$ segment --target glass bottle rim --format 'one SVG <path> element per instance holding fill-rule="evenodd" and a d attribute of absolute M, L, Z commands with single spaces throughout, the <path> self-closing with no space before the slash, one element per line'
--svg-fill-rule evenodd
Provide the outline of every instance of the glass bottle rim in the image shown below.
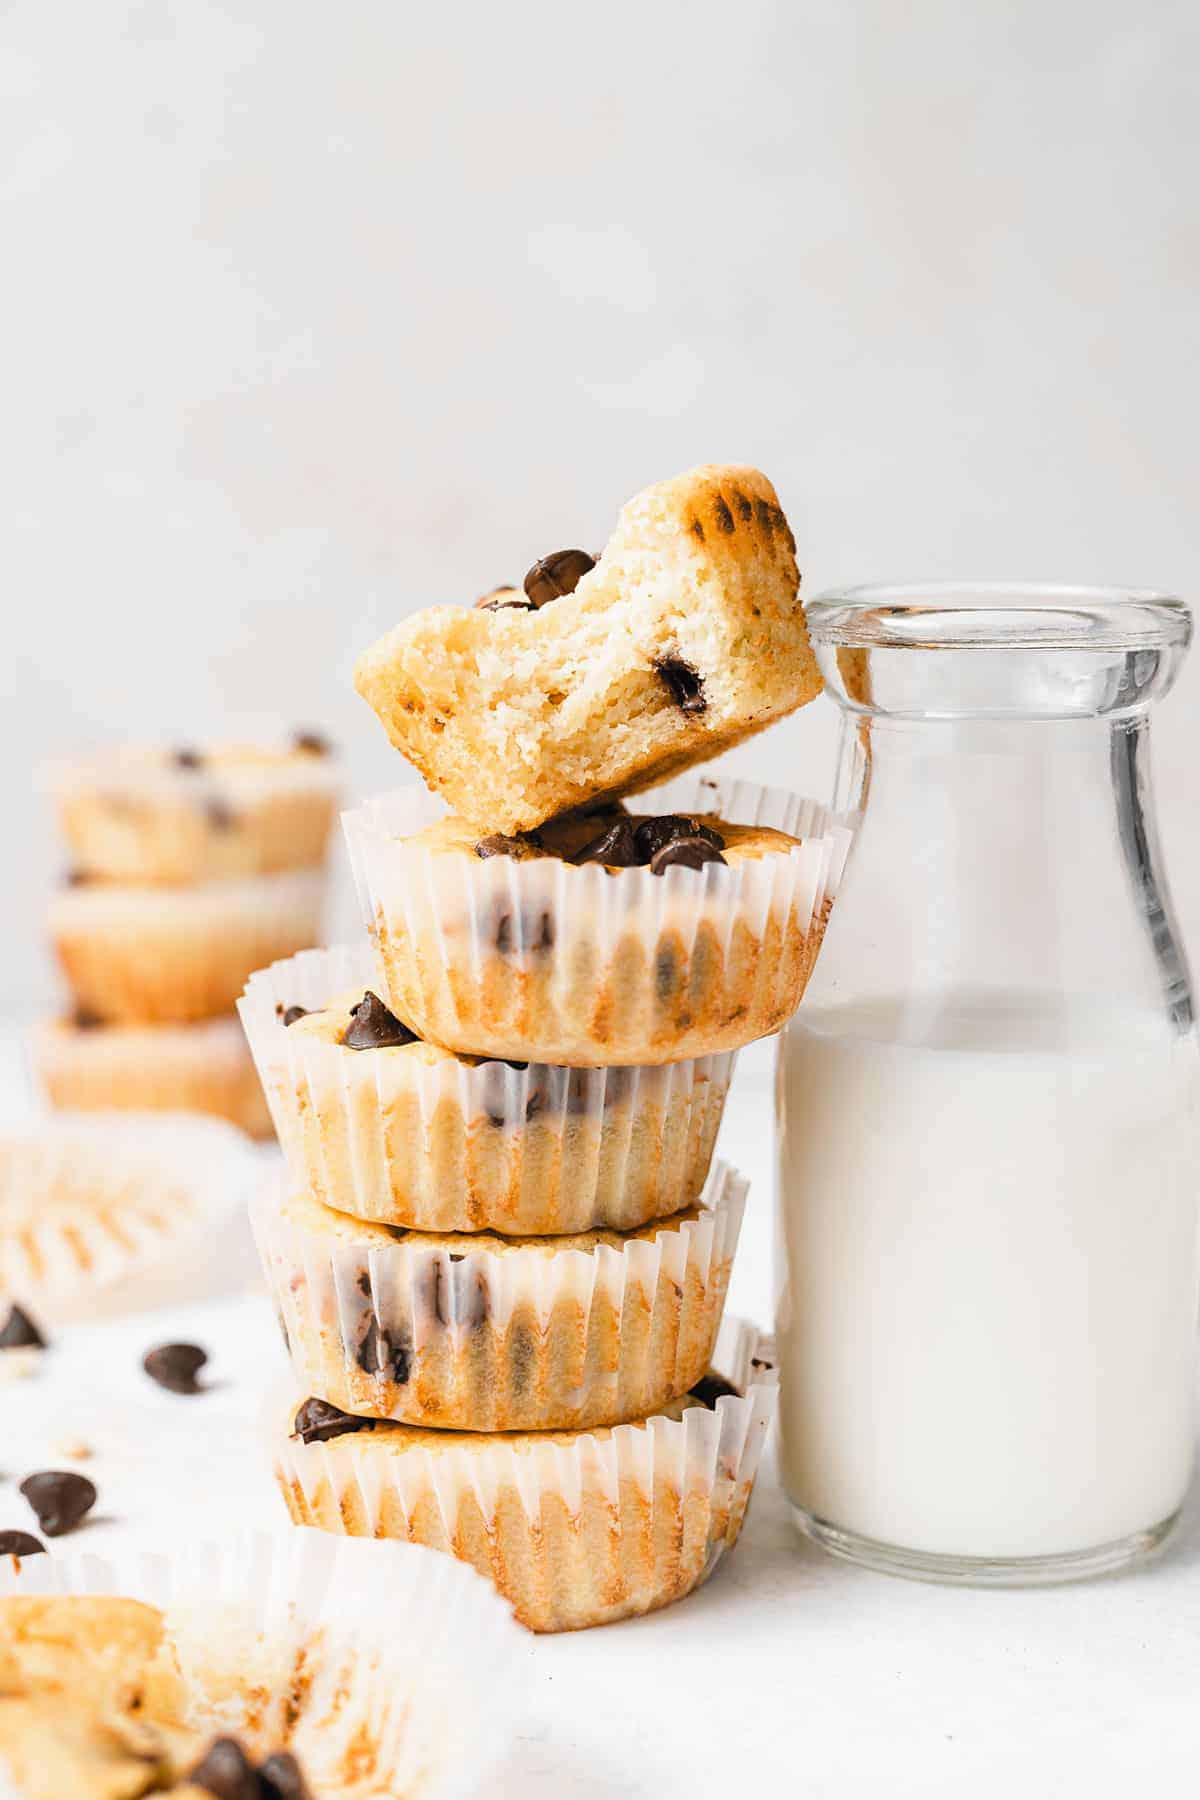
<path fill-rule="evenodd" d="M 1193 614 L 1183 598 L 1157 589 L 1089 586 L 1060 583 L 940 580 L 862 585 L 824 590 L 804 605 L 813 644 L 852 648 L 917 649 L 1038 649 L 1130 651 L 1188 646 Z"/>

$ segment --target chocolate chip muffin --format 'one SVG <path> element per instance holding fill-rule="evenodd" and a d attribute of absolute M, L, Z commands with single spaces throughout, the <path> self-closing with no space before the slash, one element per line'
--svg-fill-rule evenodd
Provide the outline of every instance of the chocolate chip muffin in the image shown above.
<path fill-rule="evenodd" d="M 475 830 L 414 789 L 360 807 L 345 820 L 361 901 L 380 954 L 388 1004 L 422 1037 L 461 1052 L 560 1064 L 657 1064 L 731 1050 L 780 1028 L 798 1004 L 821 938 L 827 900 L 845 849 L 823 807 L 749 784 L 688 779 L 656 794 L 654 813 L 627 813 L 618 805 L 556 822 L 514 840 Z"/>
<path fill-rule="evenodd" d="M 566 1236 L 508 1239 L 492 1234 L 427 1234 L 355 1221 L 299 1193 L 282 1200 L 277 1184 L 263 1189 L 252 1207 L 252 1220 L 269 1287 L 282 1320 L 298 1381 L 345 1410 L 414 1423 L 478 1431 L 577 1428 L 642 1416 L 686 1392 L 702 1375 L 712 1354 L 744 1207 L 746 1183 L 718 1164 L 699 1205 L 635 1232 L 594 1231 Z"/>
<path fill-rule="evenodd" d="M 707 464 L 641 492 L 623 508 L 614 534 L 598 560 L 576 549 L 541 558 L 527 574 L 522 590 L 498 589 L 471 609 L 436 607 L 403 622 L 360 658 L 355 681 L 396 746 L 447 804 L 480 834 L 526 832 L 554 816 L 602 797 L 642 791 L 754 734 L 815 696 L 822 687 L 800 604 L 794 540 L 769 480 L 753 468 Z"/>
<path fill-rule="evenodd" d="M 52 1106 L 75 1111 L 123 1110 L 200 1112 L 225 1119 L 256 1138 L 270 1137 L 274 1131 L 263 1090 L 236 1016 L 183 1024 L 106 1026 L 86 1013 L 77 1013 L 37 1025 L 30 1036 L 30 1058 L 42 1090 Z"/>
<path fill-rule="evenodd" d="M 354 1536 L 408 1540 L 450 1552 L 491 1578 L 529 1629 L 551 1633 L 606 1623 L 666 1606 L 701 1585 L 739 1536 L 775 1403 L 774 1371 L 755 1334 L 731 1321 L 721 1337 L 733 1350 L 736 1367 L 729 1379 L 710 1374 L 690 1394 L 646 1417 L 609 1429 L 491 1434 L 434 1431 L 347 1415 L 317 1396 L 291 1400 L 278 1425 L 274 1451 L 277 1478 L 294 1522 Z"/>
<path fill-rule="evenodd" d="M 339 797 L 336 770 L 328 744 L 316 734 L 301 731 L 286 747 L 223 746 L 163 749 L 125 747 L 59 766 L 49 774 L 63 832 L 76 868 L 95 877 L 141 885 L 176 884 L 259 875 L 316 866 L 324 859 Z"/>
<path fill-rule="evenodd" d="M 436 1232 L 496 1231 L 507 1235 L 573 1233 L 601 1227 L 627 1231 L 691 1205 L 704 1185 L 733 1067 L 732 1053 L 650 1068 L 563 1068 L 459 1056 L 420 1039 L 377 998 L 382 978 L 376 953 L 366 946 L 304 953 L 253 976 L 239 1006 L 295 1182 L 324 1203 L 360 1218 Z"/>
<path fill-rule="evenodd" d="M 53 894 L 48 910 L 49 937 L 78 1007 L 85 1014 L 110 1023 L 183 1023 L 231 1012 L 251 971 L 313 944 L 321 937 L 325 884 L 323 871 L 306 869 L 229 881 L 212 881 L 175 889 L 91 880 L 71 882 Z"/>

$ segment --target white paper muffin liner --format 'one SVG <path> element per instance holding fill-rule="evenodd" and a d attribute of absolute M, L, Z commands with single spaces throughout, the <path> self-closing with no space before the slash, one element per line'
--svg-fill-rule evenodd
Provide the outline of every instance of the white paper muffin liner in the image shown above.
<path fill-rule="evenodd" d="M 261 1176 L 261 1162 L 244 1136 L 223 1121 L 183 1115 L 127 1113 L 107 1116 L 64 1113 L 0 1129 L 0 1309 L 18 1303 L 43 1325 L 141 1310 L 185 1297 L 201 1297 L 221 1290 L 237 1256 L 241 1217 L 249 1191 Z"/>
<path fill-rule="evenodd" d="M 770 826 L 803 840 L 793 849 L 726 866 L 608 871 L 596 865 L 574 866 L 551 857 L 522 860 L 439 851 L 407 840 L 446 813 L 443 802 L 417 787 L 382 796 L 343 816 L 360 903 L 380 949 L 388 1003 L 424 1038 L 469 1053 L 561 1064 L 652 1064 L 729 1050 L 781 1028 L 798 1004 L 819 946 L 827 906 L 845 857 L 847 834 L 817 802 L 745 782 L 688 776 L 635 800 L 644 813 L 714 814 L 733 824 Z"/>
<path fill-rule="evenodd" d="M 63 834 L 76 865 L 96 875 L 120 882 L 180 884 L 248 876 L 313 866 L 324 860 L 341 783 L 333 758 L 315 754 L 248 754 L 244 760 L 222 751 L 201 755 L 198 767 L 181 767 L 167 752 L 121 745 L 94 755 L 59 762 L 45 771 L 44 783 L 56 805 Z"/>
<path fill-rule="evenodd" d="M 480 1790 L 506 1752 L 522 1717 L 532 1667 L 525 1636 L 502 1600 L 469 1569 L 413 1545 L 365 1545 L 310 1530 L 274 1535 L 247 1532 L 222 1543 L 181 1544 L 107 1559 L 81 1552 L 0 1559 L 0 1598 L 11 1594 L 120 1596 L 139 1600 L 162 1611 L 191 1703 L 186 1722 L 206 1745 L 218 1734 L 236 1735 L 256 1761 L 283 1747 L 293 1750 L 317 1800 L 459 1800 Z"/>
<path fill-rule="evenodd" d="M 307 1197 L 286 1198 L 275 1181 L 256 1194 L 250 1215 L 268 1283 L 286 1334 L 296 1378 L 310 1391 L 352 1412 L 411 1423 L 477 1431 L 579 1427 L 641 1417 L 686 1392 L 707 1368 L 721 1319 L 748 1183 L 720 1162 L 714 1166 L 697 1211 L 584 1250 L 571 1239 L 507 1242 L 463 1236 L 403 1236 L 332 1213 Z"/>
<path fill-rule="evenodd" d="M 704 1185 L 733 1070 L 735 1052 L 653 1067 L 573 1069 L 532 1064 L 519 1070 L 497 1061 L 463 1060 L 427 1045 L 357 1052 L 283 1024 L 282 1015 L 293 1004 L 314 1012 L 348 991 L 383 991 L 378 955 L 370 944 L 305 952 L 253 975 L 238 1007 L 294 1180 L 323 1202 L 359 1218 L 441 1232 L 492 1230 L 515 1236 L 580 1232 L 599 1226 L 627 1231 L 690 1206 Z"/>
<path fill-rule="evenodd" d="M 271 1136 L 273 1128 L 264 1092 L 236 1016 L 185 1024 L 78 1027 L 71 1019 L 45 1020 L 31 1030 L 27 1049 L 38 1086 L 52 1107 L 71 1110 L 195 1111 L 223 1118 L 255 1137 Z"/>
<path fill-rule="evenodd" d="M 233 1011 L 245 981 L 255 969 L 320 941 L 326 876 L 318 869 L 170 889 L 90 882 L 57 890 L 48 907 L 48 930 L 64 975 L 80 1007 L 104 1021 L 139 1023 L 186 1022 Z"/>
<path fill-rule="evenodd" d="M 727 1319 L 712 1364 L 739 1392 L 718 1399 L 714 1410 L 696 1406 L 606 1430 L 509 1436 L 467 1436 L 393 1427 L 304 1444 L 288 1434 L 300 1395 L 276 1396 L 267 1428 L 277 1476 L 293 1520 L 360 1537 L 409 1539 L 455 1555 L 490 1576 L 531 1630 L 570 1630 L 646 1612 L 678 1600 L 705 1580 L 739 1536 L 776 1400 L 773 1351 L 748 1324 Z"/>

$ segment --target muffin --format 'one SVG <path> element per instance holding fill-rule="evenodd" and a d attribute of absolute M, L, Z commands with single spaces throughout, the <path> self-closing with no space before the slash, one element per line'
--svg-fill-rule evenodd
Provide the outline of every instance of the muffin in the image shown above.
<path fill-rule="evenodd" d="M 236 1016 L 182 1025 L 101 1025 L 79 1014 L 41 1023 L 31 1032 L 30 1055 L 36 1076 L 52 1107 L 78 1111 L 121 1110 L 200 1112 L 222 1118 L 256 1138 L 270 1137 L 273 1129 L 265 1096 Z"/>
<path fill-rule="evenodd" d="M 422 1038 L 463 1053 L 567 1065 L 649 1065 L 719 1054 L 779 1029 L 798 1005 L 819 944 L 825 905 L 844 854 L 843 837 L 816 803 L 748 784 L 689 779 L 656 794 L 654 813 L 628 814 L 621 807 L 559 821 L 516 840 L 477 833 L 414 788 L 374 801 L 346 816 L 346 829 L 363 911 L 379 948 L 387 1004 Z"/>
<path fill-rule="evenodd" d="M 262 1189 L 252 1207 L 252 1222 L 271 1294 L 281 1319 L 298 1382 L 345 1410 L 416 1424 L 479 1431 L 562 1429 L 614 1423 L 648 1414 L 688 1391 L 708 1367 L 722 1312 L 745 1201 L 746 1182 L 718 1163 L 698 1205 L 634 1232 L 605 1231 L 509 1239 L 489 1233 L 433 1235 L 351 1219 L 298 1192 L 282 1197 L 276 1183 Z"/>
<path fill-rule="evenodd" d="M 315 734 L 298 732 L 290 747 L 279 749 L 230 746 L 202 749 L 117 749 L 59 766 L 50 777 L 64 835 L 76 868 L 93 876 L 136 885 L 170 885 L 268 874 L 319 865 L 324 858 L 337 807 L 337 776 L 327 743 Z"/>
<path fill-rule="evenodd" d="M 382 979 L 376 953 L 367 946 L 306 952 L 252 976 L 239 1007 L 295 1183 L 320 1201 L 359 1218 L 435 1232 L 491 1231 L 514 1236 L 632 1229 L 690 1206 L 704 1186 L 735 1060 L 731 1053 L 658 1067 L 571 1069 L 460 1056 L 416 1037 L 378 999 Z"/>
<path fill-rule="evenodd" d="M 399 625 L 361 657 L 354 678 L 394 744 L 454 812 L 482 832 L 517 833 L 600 797 L 641 791 L 736 744 L 816 696 L 822 686 L 800 603 L 794 540 L 769 480 L 752 467 L 705 465 L 640 492 L 625 508 L 599 561 L 576 549 L 542 558 L 527 574 L 522 591 L 498 590 L 473 608 L 432 607 Z"/>
<path fill-rule="evenodd" d="M 74 882 L 53 894 L 48 911 L 49 935 L 63 973 L 83 1014 L 107 1022 L 150 1024 L 189 1022 L 231 1012 L 251 971 L 317 942 L 321 935 L 325 880 L 322 870 L 312 869 L 170 889 L 86 880 Z"/>
<path fill-rule="evenodd" d="M 710 1375 L 687 1396 L 653 1415 L 607 1429 L 493 1435 L 434 1431 L 345 1415 L 319 1398 L 293 1399 L 272 1423 L 276 1475 L 293 1521 L 352 1536 L 405 1539 L 448 1552 L 490 1576 L 525 1625 L 538 1632 L 566 1631 L 609 1622 L 669 1605 L 702 1583 L 739 1536 L 776 1399 L 770 1352 L 749 1328 L 730 1321 L 722 1336 L 730 1376 Z"/>

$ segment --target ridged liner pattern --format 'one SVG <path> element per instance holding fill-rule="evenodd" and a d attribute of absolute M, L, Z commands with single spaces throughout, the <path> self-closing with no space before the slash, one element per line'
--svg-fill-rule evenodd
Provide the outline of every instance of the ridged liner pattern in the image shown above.
<path fill-rule="evenodd" d="M 244 1532 L 220 1543 L 173 1542 L 169 1550 L 132 1551 L 114 1559 L 69 1551 L 0 1563 L 0 1595 L 98 1595 L 136 1598 L 163 1611 L 195 1707 L 191 1719 L 205 1740 L 224 1731 L 240 1736 L 256 1759 L 284 1746 L 295 1750 L 316 1800 L 374 1800 L 393 1793 L 409 1800 L 462 1800 L 479 1790 L 504 1755 L 518 1726 L 532 1665 L 508 1608 L 472 1571 L 413 1546 L 351 1544 L 310 1530 L 278 1535 Z M 19 1799 L 0 1766 L 0 1800 Z M 264 1707 L 257 1679 L 271 1699 Z"/>
<path fill-rule="evenodd" d="M 306 1445 L 286 1435 L 291 1414 L 276 1403 L 269 1429 L 277 1477 L 293 1521 L 355 1536 L 406 1539 L 449 1552 L 490 1576 L 526 1626 L 544 1632 L 577 1629 L 651 1611 L 681 1598 L 707 1579 L 740 1532 L 776 1401 L 773 1351 L 748 1324 L 726 1319 L 713 1361 L 740 1392 L 682 1414 L 541 1441 L 494 1436 L 433 1446 L 429 1434 L 415 1434 L 410 1446 L 388 1450 L 402 1434 L 359 1433 Z"/>
<path fill-rule="evenodd" d="M 375 1247 L 337 1239 L 285 1217 L 277 1182 L 262 1188 L 252 1204 L 251 1219 L 267 1279 L 285 1331 L 298 1382 L 348 1411 L 415 1424 L 478 1431 L 575 1428 L 641 1417 L 684 1393 L 705 1373 L 717 1335 L 745 1204 L 747 1182 L 719 1162 L 710 1173 L 697 1219 L 665 1223 L 654 1236 L 593 1249 L 470 1251 L 470 1239 L 458 1238 L 444 1249 L 400 1240 Z"/>
<path fill-rule="evenodd" d="M 296 1004 L 315 1011 L 346 990 L 382 990 L 382 973 L 376 949 L 367 945 L 306 952 L 254 974 L 238 1007 L 293 1178 L 323 1202 L 355 1217 L 433 1231 L 493 1230 L 510 1235 L 572 1233 L 600 1226 L 627 1231 L 691 1205 L 707 1177 L 736 1053 L 653 1067 L 569 1070 L 534 1064 L 520 1071 L 494 1060 L 480 1064 L 456 1061 L 451 1052 L 433 1065 L 402 1050 L 353 1052 L 282 1025 L 281 1010 Z"/>
<path fill-rule="evenodd" d="M 576 867 L 554 859 L 485 858 L 430 850 L 406 841 L 446 813 L 442 801 L 416 787 L 379 797 L 342 816 L 361 906 L 380 948 L 389 1005 L 425 1038 L 464 1052 L 564 1064 L 657 1064 L 736 1048 L 780 1028 L 798 1005 L 816 956 L 850 837 L 816 801 L 746 782 L 687 776 L 638 800 L 638 811 L 716 814 L 732 823 L 770 826 L 804 840 L 794 849 L 729 866 L 607 872 L 596 865 Z"/>
<path fill-rule="evenodd" d="M 272 1136 L 272 1121 L 264 1094 L 236 1016 L 178 1025 L 73 1028 L 69 1022 L 46 1022 L 31 1030 L 27 1048 L 35 1079 L 53 1106 L 60 1109 L 174 1111 L 197 1112 L 223 1118 L 255 1137 Z"/>

